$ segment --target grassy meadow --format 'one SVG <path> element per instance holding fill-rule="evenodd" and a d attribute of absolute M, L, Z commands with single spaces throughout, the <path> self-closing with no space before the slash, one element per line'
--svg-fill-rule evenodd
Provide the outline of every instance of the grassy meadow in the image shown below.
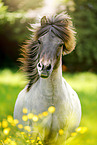
<path fill-rule="evenodd" d="M 97 143 L 97 75 L 94 73 L 86 72 L 82 72 L 84 73 L 73 73 L 75 74 L 67 73 L 63 73 L 63 75 L 66 80 L 72 87 L 77 93 L 80 99 L 82 108 L 82 117 L 81 121 L 80 126 L 71 136 L 67 141 L 66 145 L 96 145 Z M 19 92 L 21 91 L 27 82 L 24 77 L 22 73 L 9 70 L 10 69 L 0 70 L 0 145 L 12 144 L 13 145 L 27 145 L 31 143 L 29 143 L 29 139 L 23 132 L 19 132 L 16 127 L 12 122 L 12 119 L 15 102 Z M 33 139 L 31 144 L 34 144 L 35 142 Z M 42 144 L 40 140 L 39 143 L 35 143 L 38 144 Z M 61 134 L 62 136 L 62 131 Z"/>

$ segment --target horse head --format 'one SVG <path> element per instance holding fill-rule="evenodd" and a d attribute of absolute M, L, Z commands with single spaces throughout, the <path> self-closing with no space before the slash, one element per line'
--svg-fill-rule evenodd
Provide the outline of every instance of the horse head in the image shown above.
<path fill-rule="evenodd" d="M 41 20 L 40 26 L 37 27 L 37 23 L 36 25 L 36 29 L 33 29 L 33 25 L 31 25 L 32 27 L 30 30 L 34 33 L 33 38 L 31 34 L 31 39 L 28 41 L 27 42 L 25 46 L 23 46 L 22 52 L 23 58 L 20 58 L 20 61 L 23 63 L 22 68 L 27 75 L 29 80 L 28 88 L 28 92 L 30 88 L 40 77 L 44 78 L 48 78 L 52 73 L 54 69 L 58 68 L 58 67 L 61 62 L 62 53 L 64 55 L 68 54 L 73 51 L 73 50 L 75 47 L 75 33 L 74 28 L 72 24 L 71 18 L 66 14 L 61 13 L 61 14 L 49 17 L 44 16 Z"/>
<path fill-rule="evenodd" d="M 61 15 L 55 16 L 47 19 L 45 15 L 41 20 L 41 25 L 37 31 L 36 32 L 36 38 L 38 42 L 39 52 L 39 61 L 37 65 L 38 72 L 40 77 L 44 78 L 48 78 L 51 74 L 53 70 L 54 69 L 55 69 L 59 66 L 60 60 L 63 51 L 63 55 L 66 54 L 70 53 L 74 48 L 75 46 L 75 40 L 73 28 L 69 17 L 65 14 L 65 16 Z"/>

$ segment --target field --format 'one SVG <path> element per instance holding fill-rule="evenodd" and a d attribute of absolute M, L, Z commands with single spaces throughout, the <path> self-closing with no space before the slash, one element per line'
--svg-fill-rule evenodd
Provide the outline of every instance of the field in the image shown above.
<path fill-rule="evenodd" d="M 80 128 L 73 133 L 71 138 L 67 141 L 66 145 L 96 145 L 97 143 L 97 76 L 95 73 L 85 72 L 83 73 L 76 73 L 72 74 L 68 73 L 63 73 L 63 75 L 66 80 L 78 94 L 79 97 L 81 102 L 82 110 L 82 117 L 80 125 Z M 4 70 L 0 71 L 0 145 L 12 144 L 13 145 L 19 144 L 20 145 L 27 144 L 25 145 L 29 144 L 29 140 L 25 137 L 24 139 L 23 135 L 23 133 L 21 137 L 19 131 L 17 131 L 15 132 L 16 129 L 14 125 L 10 125 L 11 123 L 11 116 L 13 116 L 13 112 L 16 99 L 18 94 L 23 88 L 27 82 L 21 72 L 11 71 L 7 69 Z M 20 143 L 17 143 L 17 141 L 16 134 L 19 139 L 18 142 Z M 7 121 L 9 122 L 4 124 L 4 121 L 7 122 Z"/>

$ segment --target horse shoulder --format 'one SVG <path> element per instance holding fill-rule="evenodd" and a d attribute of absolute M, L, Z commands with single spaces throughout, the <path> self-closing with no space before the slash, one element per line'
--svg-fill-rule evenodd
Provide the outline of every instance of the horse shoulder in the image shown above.
<path fill-rule="evenodd" d="M 70 115 L 71 113 L 70 118 L 68 121 L 68 124 L 70 119 L 70 125 L 71 123 L 71 119 L 72 121 L 72 125 L 76 127 L 75 128 L 79 125 L 81 118 L 81 106 L 80 101 L 77 94 L 72 88 L 66 81 L 63 77 L 63 83 L 65 86 L 65 90 L 67 94 L 67 98 L 68 102 L 67 105 L 69 102 L 70 110 Z"/>
<path fill-rule="evenodd" d="M 73 90 L 71 86 L 67 83 L 65 79 L 63 77 L 63 84 L 65 87 L 67 93 L 71 100 L 72 99 L 77 99 L 78 102 L 79 99 L 77 93 Z"/>

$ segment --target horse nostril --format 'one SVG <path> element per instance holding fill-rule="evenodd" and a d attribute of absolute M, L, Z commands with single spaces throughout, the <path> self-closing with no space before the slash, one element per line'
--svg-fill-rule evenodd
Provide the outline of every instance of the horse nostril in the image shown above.
<path fill-rule="evenodd" d="M 42 64 L 38 63 L 38 67 L 41 68 L 42 68 Z"/>
<path fill-rule="evenodd" d="M 38 66 L 38 68 L 42 70 L 44 67 L 44 65 L 39 62 L 37 66 Z"/>
<path fill-rule="evenodd" d="M 48 72 L 51 68 L 51 65 L 50 63 L 48 67 L 47 65 L 47 70 Z"/>
<path fill-rule="evenodd" d="M 38 67 L 41 67 L 41 65 L 42 64 L 38 63 Z"/>
<path fill-rule="evenodd" d="M 49 66 L 43 65 L 43 64 L 39 62 L 37 65 L 37 66 L 39 69 L 40 70 L 45 70 L 50 71 L 51 67 L 51 64 L 47 65 Z"/>

